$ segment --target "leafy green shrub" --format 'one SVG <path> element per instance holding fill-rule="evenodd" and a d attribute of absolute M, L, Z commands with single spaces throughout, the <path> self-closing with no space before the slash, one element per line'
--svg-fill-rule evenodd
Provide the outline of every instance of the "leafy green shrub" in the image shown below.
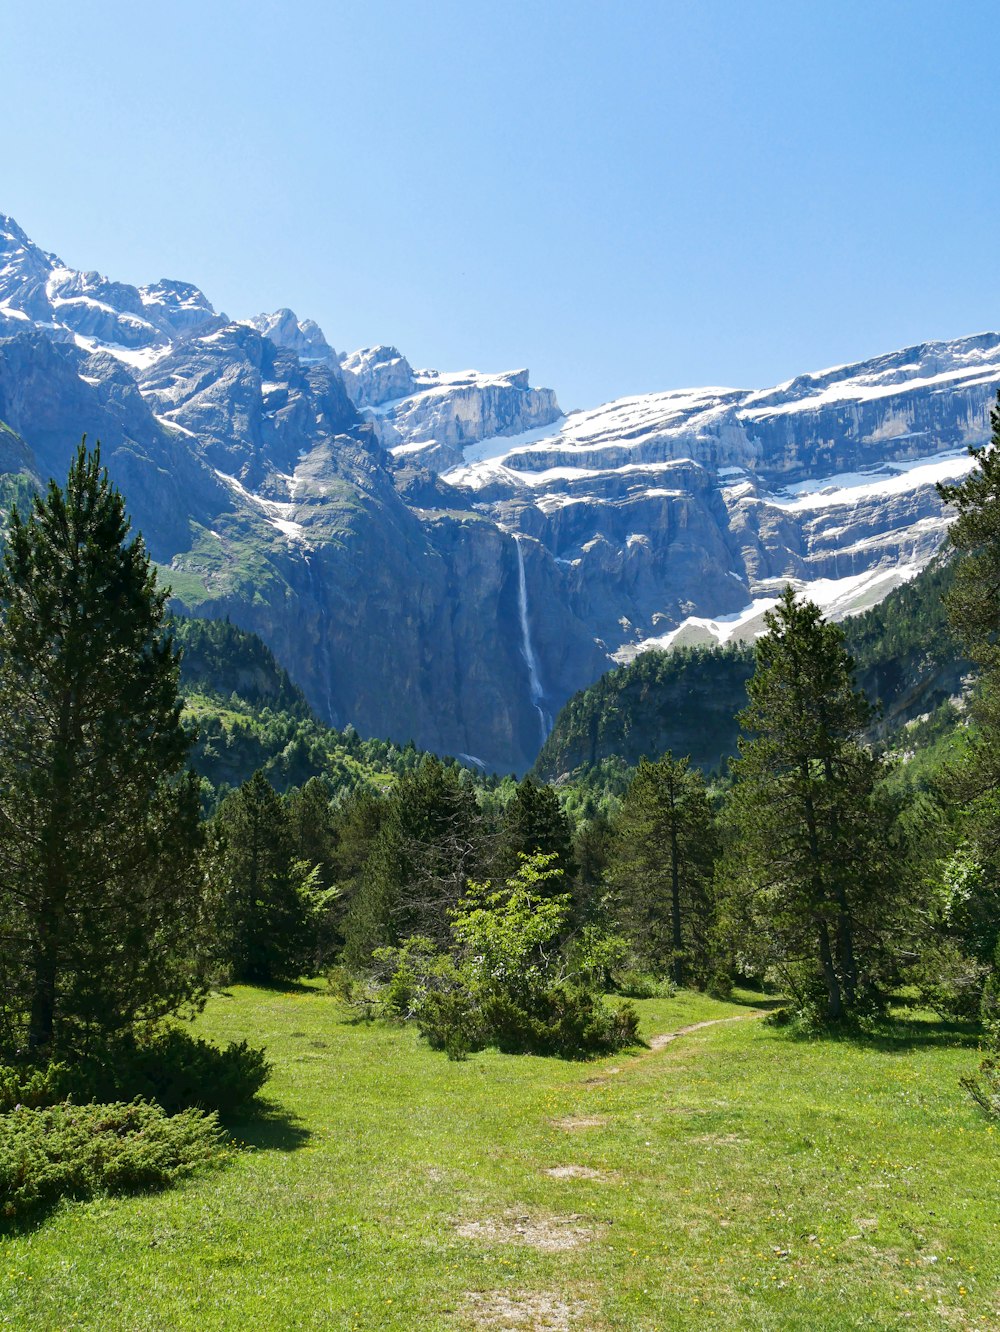
<path fill-rule="evenodd" d="M 6 1114 L 18 1107 L 37 1108 L 50 1106 L 66 1098 L 79 1088 L 78 1078 L 68 1064 L 54 1061 L 43 1065 L 18 1066 L 14 1064 L 0 1064 L 0 1115 Z"/>
<path fill-rule="evenodd" d="M 991 969 L 989 965 L 966 955 L 956 940 L 945 937 L 936 940 L 924 950 L 917 965 L 911 970 L 911 978 L 918 988 L 921 1000 L 942 1017 L 965 1020 L 978 1018 L 985 996 L 984 987 L 987 983 Z"/>
<path fill-rule="evenodd" d="M 482 1016 L 469 992 L 463 988 L 448 992 L 432 992 L 427 995 L 415 1016 L 418 1030 L 428 1041 L 432 1049 L 443 1050 L 453 1059 L 464 1059 L 468 1053 L 485 1048 L 489 1043 L 489 1033 Z"/>
<path fill-rule="evenodd" d="M 731 999 L 734 987 L 734 981 L 732 975 L 726 970 L 719 968 L 711 973 L 706 984 L 706 991 L 709 996 L 716 999 L 726 1001 Z"/>
<path fill-rule="evenodd" d="M 419 1031 L 435 1049 L 445 1050 L 451 1058 L 462 1058 L 469 1052 L 493 1045 L 503 1051 L 580 1057 L 614 1050 L 637 1041 L 637 1016 L 629 1004 L 613 1010 L 584 979 L 621 952 L 615 940 L 606 949 L 596 934 L 578 954 L 574 981 L 566 979 L 559 941 L 569 913 L 569 895 L 548 896 L 544 890 L 545 882 L 560 872 L 549 867 L 553 856 L 524 857 L 521 868 L 501 890 L 473 883 L 452 917 L 453 954 L 440 954 L 429 939 L 414 936 L 399 948 L 378 950 L 375 960 L 385 969 L 381 989 L 383 1010 L 392 1017 L 415 1017 Z"/>
<path fill-rule="evenodd" d="M 430 994 L 416 1015 L 418 1029 L 434 1049 L 444 1050 L 454 1059 L 473 1051 L 492 1046 L 506 1053 L 524 1053 L 579 1058 L 606 1053 L 638 1043 L 638 1014 L 629 1003 L 613 1008 L 592 992 L 576 985 L 557 984 L 517 995 L 501 991 L 487 992 L 478 996 L 466 989 Z"/>
<path fill-rule="evenodd" d="M 222 1134 L 215 1117 L 192 1109 L 171 1117 L 149 1102 L 79 1105 L 68 1103 L 47 1108 L 22 1107 L 0 1117 L 0 1217 L 16 1221 L 67 1196 L 85 1198 L 104 1192 L 131 1192 L 166 1186 L 198 1167 L 218 1163 L 223 1157 Z"/>
<path fill-rule="evenodd" d="M 614 976 L 614 988 L 616 992 L 629 998 L 642 999 L 661 997 L 671 998 L 676 992 L 676 987 L 672 981 L 667 978 L 635 968 L 625 968 Z"/>
<path fill-rule="evenodd" d="M 430 995 L 449 992 L 455 988 L 458 977 L 451 955 L 440 953 L 431 939 L 424 936 L 412 936 L 397 947 L 378 948 L 372 956 L 381 973 L 375 977 L 381 981 L 379 997 L 383 1016 L 400 1020 L 406 1020 L 415 1016 Z"/>

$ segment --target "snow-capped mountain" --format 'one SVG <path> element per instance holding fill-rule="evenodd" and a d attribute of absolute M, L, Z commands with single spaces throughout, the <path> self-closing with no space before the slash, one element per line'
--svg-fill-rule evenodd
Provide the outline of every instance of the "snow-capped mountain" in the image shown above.
<path fill-rule="evenodd" d="M 556 430 L 533 430 L 514 440 L 487 440 L 466 449 L 463 464 L 445 472 L 444 480 L 476 495 L 476 507 L 540 541 L 564 567 L 575 607 L 585 619 L 603 618 L 602 638 L 619 660 L 646 646 L 745 636 L 759 628 L 763 612 L 790 579 L 836 614 L 862 609 L 921 567 L 939 545 L 948 523 L 936 495 L 935 482 L 957 478 L 971 465 L 967 446 L 985 442 L 1000 372 L 1000 335 L 985 334 L 946 343 L 930 343 L 861 363 L 804 375 L 768 390 L 700 389 L 630 397 L 563 418 Z"/>
<path fill-rule="evenodd" d="M 61 477 L 81 433 L 101 439 L 106 460 L 180 605 L 197 615 L 224 615 L 262 634 L 328 721 L 481 759 L 488 768 L 526 768 L 560 704 L 614 662 L 648 646 L 752 633 L 784 581 L 797 580 L 838 614 L 865 606 L 927 562 L 947 527 L 933 484 L 968 468 L 967 445 L 985 442 L 1000 369 L 1000 335 L 923 346 L 790 381 L 770 390 L 707 389 L 654 393 L 563 416 L 552 390 L 532 387 L 526 370 L 498 374 L 417 370 L 391 345 L 338 354 L 317 325 L 286 310 L 232 322 L 188 283 L 165 281 L 137 288 L 65 266 L 0 214 L 0 493 L 6 473 Z"/>

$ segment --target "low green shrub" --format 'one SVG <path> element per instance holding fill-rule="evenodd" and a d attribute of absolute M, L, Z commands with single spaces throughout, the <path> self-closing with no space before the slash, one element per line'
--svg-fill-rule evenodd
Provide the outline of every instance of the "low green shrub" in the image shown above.
<path fill-rule="evenodd" d="M 965 954 L 957 941 L 945 937 L 933 941 L 923 950 L 919 962 L 911 969 L 910 978 L 917 987 L 922 1001 L 942 1017 L 963 1020 L 974 1019 L 979 1016 L 991 973 L 990 965 Z"/>
<path fill-rule="evenodd" d="M 0 1116 L 20 1107 L 35 1108 L 51 1106 L 80 1090 L 79 1076 L 69 1065 L 60 1061 L 51 1061 L 41 1065 L 0 1064 Z"/>
<path fill-rule="evenodd" d="M 157 1102 L 169 1115 L 190 1108 L 216 1112 L 224 1119 L 245 1110 L 255 1098 L 270 1076 L 271 1068 L 263 1049 L 250 1046 L 244 1041 L 219 1047 L 192 1035 L 182 1028 L 166 1027 L 119 1044 L 99 1073 L 99 1099 L 117 1097 L 140 1098 Z"/>
<path fill-rule="evenodd" d="M 431 939 L 414 935 L 399 946 L 375 951 L 376 972 L 369 978 L 383 1017 L 413 1020 L 430 1045 L 456 1059 L 489 1046 L 511 1053 L 549 1054 L 579 1059 L 637 1043 L 638 1017 L 630 1004 L 612 1008 L 601 997 L 594 980 L 622 958 L 625 942 L 595 930 L 585 931 L 567 951 L 562 945 L 570 906 L 568 894 L 551 894 L 551 884 L 562 872 L 551 865 L 555 856 L 539 854 L 523 858 L 519 869 L 502 888 L 472 883 L 451 915 L 452 952 L 442 952 Z"/>
<path fill-rule="evenodd" d="M 1000 1119 L 1000 1060 L 991 1056 L 983 1060 L 980 1065 L 978 1076 L 970 1076 L 960 1079 L 962 1085 L 986 1114 L 991 1118 Z"/>
<path fill-rule="evenodd" d="M 271 1072 L 263 1050 L 241 1042 L 221 1048 L 195 1037 L 181 1027 L 161 1027 L 151 1031 L 121 1035 L 69 1061 L 55 1060 L 44 1064 L 18 1063 L 0 1064 L 0 1115 L 19 1105 L 30 1108 L 52 1106 L 69 1098 L 77 1102 L 146 1100 L 158 1103 L 168 1114 L 191 1108 L 219 1113 L 224 1118 L 244 1110 L 255 1098 Z"/>
<path fill-rule="evenodd" d="M 676 987 L 670 979 L 634 968 L 627 968 L 615 974 L 613 981 L 613 987 L 616 992 L 628 998 L 640 999 L 673 997 L 676 992 Z"/>
<path fill-rule="evenodd" d="M 582 1058 L 607 1053 L 638 1043 L 638 1015 L 630 1003 L 612 1007 L 593 992 L 578 986 L 560 984 L 516 992 L 496 989 L 479 991 L 461 987 L 447 993 L 431 992 L 416 1012 L 417 1028 L 434 1049 L 445 1050 L 453 1058 L 491 1046 L 504 1052 Z"/>
<path fill-rule="evenodd" d="M 87 1198 L 99 1193 L 130 1192 L 165 1187 L 198 1167 L 219 1163 L 225 1154 L 217 1118 L 192 1109 L 170 1117 L 158 1106 L 139 1100 L 129 1103 L 75 1105 L 71 1103 L 42 1108 L 22 1106 L 0 1117 L 0 1218 L 17 1221 L 66 1197 Z"/>

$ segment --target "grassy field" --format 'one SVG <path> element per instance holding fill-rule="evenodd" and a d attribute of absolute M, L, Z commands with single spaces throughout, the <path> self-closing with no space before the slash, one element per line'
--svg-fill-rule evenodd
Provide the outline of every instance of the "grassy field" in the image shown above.
<path fill-rule="evenodd" d="M 729 1005 L 688 994 L 640 1003 L 646 1037 L 699 1021 L 738 1016 L 747 1020 L 702 1027 L 658 1049 L 587 1064 L 485 1053 L 456 1064 L 427 1050 L 413 1031 L 352 1023 L 338 1003 L 320 990 L 283 993 L 238 989 L 212 1000 L 199 1025 L 214 1037 L 265 1042 L 275 1063 L 271 1117 L 238 1128 L 242 1145 L 229 1165 L 162 1195 L 65 1205 L 38 1227 L 0 1241 L 0 1326 L 34 1330 L 72 1328 L 209 1332 L 216 1329 L 587 1329 L 709 1329 L 1000 1328 L 1000 1192 L 995 1135 L 956 1083 L 975 1064 L 975 1037 L 927 1018 L 900 1022 L 883 1040 L 807 1042 L 753 1020 L 753 997 Z"/>

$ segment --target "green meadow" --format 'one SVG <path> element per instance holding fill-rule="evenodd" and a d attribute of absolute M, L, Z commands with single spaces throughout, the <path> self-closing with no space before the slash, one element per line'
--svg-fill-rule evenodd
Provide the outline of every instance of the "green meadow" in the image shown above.
<path fill-rule="evenodd" d="M 761 997 L 739 992 L 730 1004 L 691 994 L 639 1002 L 646 1039 L 712 1020 L 659 1046 L 589 1063 L 484 1052 L 457 1063 L 429 1050 L 412 1029 L 358 1021 L 321 987 L 283 992 L 239 987 L 211 999 L 197 1027 L 219 1041 L 243 1038 L 266 1045 L 274 1066 L 266 1114 L 234 1126 L 230 1159 L 163 1194 L 64 1203 L 41 1221 L 1 1239 L 0 1327 L 207 1332 L 217 1329 L 551 1329 L 644 1332 L 666 1329 L 1000 1328 L 1000 1195 L 995 1134 L 957 1082 L 977 1062 L 976 1034 L 922 1012 L 900 1011 L 876 1037 L 806 1040 L 760 1020 Z"/>

